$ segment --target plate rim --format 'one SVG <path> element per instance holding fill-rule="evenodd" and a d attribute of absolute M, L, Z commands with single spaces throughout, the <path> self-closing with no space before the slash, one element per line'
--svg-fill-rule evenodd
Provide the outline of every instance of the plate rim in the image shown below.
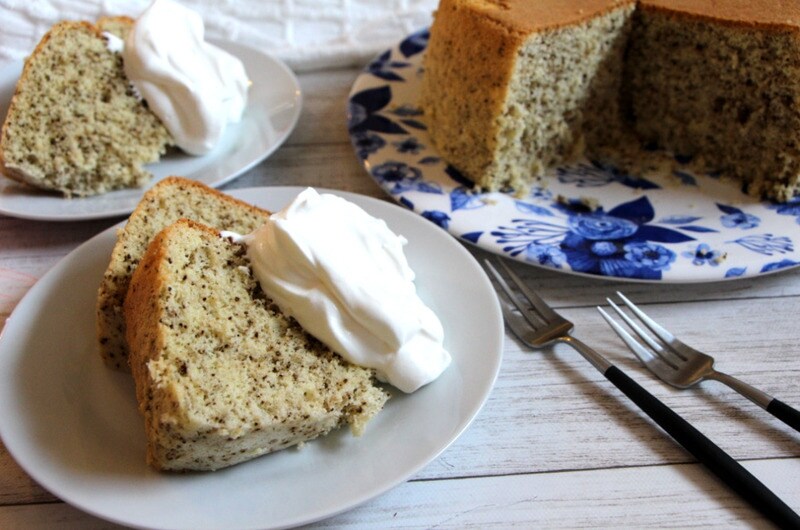
<path fill-rule="evenodd" d="M 491 334 L 486 340 L 493 342 L 496 351 L 488 365 L 480 365 L 489 370 L 484 381 L 484 387 L 473 407 L 459 422 L 459 428 L 439 444 L 439 448 L 417 462 L 415 466 L 404 470 L 367 493 L 350 499 L 333 510 L 314 511 L 279 521 L 274 525 L 269 522 L 251 522 L 253 527 L 280 527 L 311 523 L 334 516 L 376 497 L 404 482 L 414 474 L 432 462 L 464 433 L 484 406 L 496 382 L 501 365 L 505 335 L 500 307 L 490 282 L 483 269 L 465 247 L 445 233 L 441 234 L 453 243 L 451 248 L 460 253 L 474 272 L 480 272 L 474 277 L 484 284 L 482 288 L 492 296 L 492 307 L 481 308 L 481 315 L 486 321 L 486 328 Z M 0 379 L 4 379 L 10 362 L 22 356 L 24 352 L 11 353 L 6 345 L 12 340 L 9 336 L 19 332 L 17 328 L 24 325 L 24 317 L 19 316 L 32 310 L 28 306 L 32 300 L 56 286 L 49 285 L 59 274 L 77 266 L 82 256 L 99 244 L 113 245 L 115 231 L 122 225 L 124 221 L 102 231 L 81 244 L 45 273 L 18 303 L 8 318 L 0 336 Z M 99 509 L 70 491 L 59 489 L 60 479 L 48 479 L 47 470 L 37 467 L 20 454 L 17 444 L 23 438 L 30 440 L 29 432 L 12 434 L 12 444 L 8 444 L 9 433 L 14 431 L 9 426 L 9 415 L 0 422 L 0 435 L 9 453 L 20 466 L 43 487 L 64 501 L 86 512 L 106 520 L 140 527 L 143 523 L 134 517 L 110 513 Z M 390 208 L 413 223 L 427 223 L 403 208 L 391 202 L 351 192 L 317 188 L 321 192 L 333 193 L 362 204 L 376 204 L 375 208 Z M 232 196 L 245 200 L 254 192 L 258 193 L 281 192 L 292 195 L 302 190 L 303 186 L 280 186 L 241 188 L 229 191 Z M 149 527 L 174 528 L 181 525 L 148 526 Z M 257 199 L 254 203 L 258 205 L 264 201 Z M 94 286 L 85 287 L 93 290 Z M 23 431 L 25 427 L 16 428 Z"/>

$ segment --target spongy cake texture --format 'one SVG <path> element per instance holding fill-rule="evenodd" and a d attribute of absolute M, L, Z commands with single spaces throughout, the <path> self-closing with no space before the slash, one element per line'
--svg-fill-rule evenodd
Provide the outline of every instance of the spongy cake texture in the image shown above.
<path fill-rule="evenodd" d="M 110 261 L 99 288 L 97 304 L 97 332 L 101 356 L 108 366 L 123 370 L 128 369 L 123 305 L 131 277 L 152 238 L 164 228 L 182 218 L 192 219 L 221 230 L 228 230 L 244 234 L 251 232 L 266 221 L 271 213 L 233 198 L 195 181 L 177 177 L 170 177 L 159 182 L 145 194 L 128 220 L 124 228 L 119 231 Z"/>
<path fill-rule="evenodd" d="M 749 194 L 785 201 L 798 194 L 800 178 L 800 3 L 774 0 L 730 0 L 723 3 L 710 0 L 579 0 L 575 2 L 506 0 L 440 0 L 425 57 L 420 101 L 431 138 L 443 157 L 483 189 L 525 188 L 549 166 L 567 161 L 577 153 L 604 158 L 631 151 L 629 144 L 657 147 L 694 160 L 695 168 L 740 178 Z"/>
<path fill-rule="evenodd" d="M 183 219 L 165 229 L 154 239 L 134 274 L 125 304 L 130 360 L 139 405 L 145 420 L 148 461 L 153 467 L 166 470 L 210 470 L 225 467 L 320 436 L 342 424 L 349 424 L 354 435 L 362 433 L 367 422 L 383 407 L 388 395 L 373 383 L 373 372 L 347 363 L 301 329 L 265 298 L 251 271 L 244 247 L 220 236 L 218 231 Z"/>
<path fill-rule="evenodd" d="M 550 165 L 578 154 L 585 144 L 585 131 L 608 119 L 611 123 L 601 129 L 607 133 L 618 120 L 618 97 L 624 49 L 633 3 L 629 2 L 604 10 L 596 17 L 579 19 L 571 25 L 558 25 L 543 32 L 527 27 L 524 18 L 505 20 L 505 3 L 474 0 L 444 0 L 439 5 L 425 58 L 421 102 L 432 139 L 445 158 L 480 186 L 492 189 L 524 186 L 531 176 L 540 174 Z M 523 15 L 539 18 L 553 16 L 550 11 L 532 8 Z"/>
<path fill-rule="evenodd" d="M 0 151 L 3 173 L 8 177 L 69 196 L 89 196 L 121 188 L 143 186 L 152 176 L 142 165 L 156 161 L 174 141 L 161 122 L 134 94 L 124 73 L 121 56 L 108 50 L 102 30 L 122 33 L 134 22 L 130 19 L 117 17 L 100 20 L 98 27 L 86 22 L 60 22 L 46 34 L 26 61 L 3 126 Z"/>
<path fill-rule="evenodd" d="M 632 123 L 642 141 L 693 157 L 695 165 L 700 170 L 717 172 L 740 179 L 750 194 L 787 202 L 800 191 L 800 26 L 775 25 L 757 30 L 752 24 L 710 23 L 706 18 L 681 16 L 660 6 L 653 6 L 643 3 L 635 15 L 625 74 L 627 99 L 630 103 Z"/>

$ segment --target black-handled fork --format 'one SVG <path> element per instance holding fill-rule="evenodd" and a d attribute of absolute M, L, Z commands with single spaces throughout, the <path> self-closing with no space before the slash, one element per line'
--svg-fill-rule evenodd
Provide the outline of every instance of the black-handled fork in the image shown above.
<path fill-rule="evenodd" d="M 617 334 L 648 369 L 665 382 L 677 388 L 686 389 L 706 379 L 713 379 L 727 385 L 796 430 L 800 432 L 800 411 L 764 392 L 732 376 L 718 371 L 714 369 L 714 358 L 695 349 L 684 343 L 649 317 L 621 293 L 616 292 L 623 302 L 656 337 L 650 335 L 609 298 L 607 300 L 610 306 L 619 316 L 640 338 L 645 344 L 640 343 L 628 333 L 601 307 L 597 308 L 603 317 Z"/>
<path fill-rule="evenodd" d="M 503 275 L 487 260 L 486 265 L 499 287 L 500 300 L 506 324 L 515 336 L 526 345 L 534 349 L 539 349 L 555 342 L 567 343 L 577 351 L 642 410 L 698 460 L 766 517 L 783 528 L 800 528 L 800 517 L 767 487 L 716 444 L 597 352 L 569 334 L 574 327 L 573 323 L 559 315 L 542 299 L 535 293 L 502 261 L 497 261 L 517 290 L 511 288 Z"/>

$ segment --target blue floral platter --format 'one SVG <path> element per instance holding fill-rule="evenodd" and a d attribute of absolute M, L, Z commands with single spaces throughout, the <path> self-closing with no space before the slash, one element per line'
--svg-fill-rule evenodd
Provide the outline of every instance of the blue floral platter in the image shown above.
<path fill-rule="evenodd" d="M 348 129 L 354 150 L 368 173 L 394 200 L 460 238 L 486 250 L 522 262 L 559 271 L 609 279 L 679 283 L 716 281 L 757 276 L 800 265 L 800 254 L 794 239 L 800 239 L 800 199 L 786 204 L 759 201 L 743 194 L 736 183 L 711 175 L 694 174 L 680 169 L 641 177 L 628 175 L 613 167 L 587 159 L 549 171 L 544 187 L 533 186 L 523 197 L 513 191 L 472 193 L 472 183 L 439 156 L 428 137 L 424 117 L 417 103 L 428 34 L 425 30 L 413 34 L 369 63 L 355 81 L 348 99 Z"/>

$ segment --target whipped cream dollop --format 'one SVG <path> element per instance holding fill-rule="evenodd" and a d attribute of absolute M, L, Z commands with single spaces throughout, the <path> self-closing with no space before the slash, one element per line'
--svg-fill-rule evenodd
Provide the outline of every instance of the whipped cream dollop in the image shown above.
<path fill-rule="evenodd" d="M 121 52 L 126 76 L 172 135 L 178 147 L 190 154 L 200 155 L 208 152 L 218 143 L 228 123 L 237 122 L 241 119 L 247 100 L 247 93 L 250 83 L 243 64 L 238 59 L 217 47 L 204 41 L 204 24 L 199 14 L 171 0 L 155 0 L 136 21 L 126 38 Z M 120 46 L 115 41 L 110 46 Z"/>
<path fill-rule="evenodd" d="M 247 244 L 247 252 L 256 277 L 267 295 L 287 314 L 293 317 L 310 333 L 348 361 L 363 367 L 375 369 L 378 378 L 405 392 L 412 392 L 437 378 L 449 365 L 451 358 L 443 346 L 444 336 L 442 324 L 432 310 L 418 296 L 414 282 L 415 274 L 409 266 L 403 251 L 406 240 L 392 232 L 384 221 L 371 216 L 355 204 L 333 194 L 320 194 L 309 187 L 254 232 L 238 239 Z"/>

